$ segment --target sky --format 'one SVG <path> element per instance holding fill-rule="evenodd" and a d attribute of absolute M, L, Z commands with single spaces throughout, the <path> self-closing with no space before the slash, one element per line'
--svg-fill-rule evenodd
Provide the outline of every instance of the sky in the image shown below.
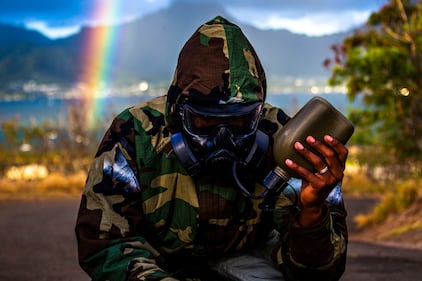
<path fill-rule="evenodd" d="M 325 35 L 348 30 L 364 23 L 370 14 L 388 2 L 388 0 L 209 0 L 208 2 L 218 3 L 222 5 L 233 19 L 243 23 L 247 23 L 263 29 L 286 29 L 296 33 L 306 34 L 312 36 Z M 193 2 L 202 3 L 208 0 L 67 0 L 63 1 L 53 0 L 6 0 L 0 2 L 0 22 L 22 26 L 39 31 L 52 39 L 69 36 L 79 31 L 82 25 L 115 24 L 127 22 L 165 8 L 177 2 Z"/>

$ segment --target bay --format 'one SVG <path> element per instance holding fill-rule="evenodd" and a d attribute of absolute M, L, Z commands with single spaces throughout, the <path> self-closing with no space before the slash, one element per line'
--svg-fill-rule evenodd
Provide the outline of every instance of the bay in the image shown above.
<path fill-rule="evenodd" d="M 82 111 L 81 100 L 73 99 L 39 97 L 34 99 L 5 101 L 7 100 L 0 100 L 0 125 L 8 121 L 13 121 L 22 126 L 30 126 L 39 125 L 45 122 L 48 122 L 60 128 L 68 128 L 69 110 L 72 106 Z M 93 102 L 97 108 L 96 118 L 101 121 L 110 123 L 114 116 L 126 108 L 154 97 L 148 94 L 143 95 L 121 96 L 112 96 L 99 98 Z M 283 109 L 287 114 L 292 115 L 310 99 L 315 95 L 308 93 L 297 93 L 287 94 L 269 93 L 267 97 L 268 102 Z M 346 95 L 341 93 L 331 93 L 329 94 L 321 94 L 320 96 L 326 99 L 343 114 L 347 115 L 348 109 L 356 105 L 349 102 Z M 0 126 L 0 141 L 4 141 L 4 134 Z"/>

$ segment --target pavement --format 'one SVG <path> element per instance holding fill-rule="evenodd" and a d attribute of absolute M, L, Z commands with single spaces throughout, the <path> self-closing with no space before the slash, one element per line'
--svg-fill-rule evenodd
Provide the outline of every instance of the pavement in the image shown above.
<path fill-rule="evenodd" d="M 74 234 L 74 227 L 79 203 L 79 199 L 52 199 L 40 200 L 33 199 L 29 200 L 0 200 L 0 281 L 26 281 L 30 280 L 45 281 L 59 280 L 64 281 L 87 281 L 91 279 L 80 269 L 77 261 L 76 240 Z M 349 244 L 348 258 L 346 271 L 341 280 L 346 281 L 382 281 L 422 281 L 422 250 L 402 248 L 396 245 L 394 247 L 351 240 Z M 364 207 L 354 206 L 360 202 L 356 199 L 347 202 L 354 210 L 364 210 Z"/>

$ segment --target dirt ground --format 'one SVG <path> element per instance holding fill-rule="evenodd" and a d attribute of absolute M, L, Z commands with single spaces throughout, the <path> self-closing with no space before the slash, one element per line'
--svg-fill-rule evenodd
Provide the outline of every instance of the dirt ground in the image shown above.
<path fill-rule="evenodd" d="M 0 200 L 0 281 L 26 281 L 30 280 L 45 281 L 59 280 L 64 281 L 89 281 L 89 277 L 79 268 L 77 261 L 76 242 L 73 230 L 79 203 L 79 199 L 60 199 L 34 200 Z M 346 281 L 356 281 L 377 280 L 388 281 L 399 280 L 404 281 L 419 280 L 422 275 L 422 249 L 411 249 L 398 243 L 393 246 L 371 243 L 367 242 L 369 234 L 360 234 L 350 218 L 349 225 L 352 239 L 349 244 L 348 261 L 346 272 L 341 280 Z M 368 212 L 373 206 L 375 198 L 360 199 L 354 198 L 346 198 L 346 205 L 351 219 L 355 214 Z"/>

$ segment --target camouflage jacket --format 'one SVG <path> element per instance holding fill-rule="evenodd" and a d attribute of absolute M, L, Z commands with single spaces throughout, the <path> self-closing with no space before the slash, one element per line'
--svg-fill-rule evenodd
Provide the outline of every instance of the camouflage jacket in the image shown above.
<path fill-rule="evenodd" d="M 347 242 L 346 213 L 344 209 L 340 187 L 336 188 L 328 198 L 326 216 L 320 224 L 309 228 L 300 227 L 294 218 L 298 211 L 295 199 L 301 187 L 288 188 L 273 201 L 276 211 L 270 212 L 262 210 L 263 199 L 253 200 L 243 196 L 237 187 L 230 180 L 207 177 L 192 179 L 180 165 L 171 148 L 169 132 L 164 121 L 165 97 L 159 97 L 128 109 L 117 116 L 102 140 L 90 169 L 82 197 L 76 225 L 79 259 L 82 268 L 95 280 L 186 280 L 176 273 L 183 268 L 200 268 L 207 259 L 223 256 L 252 246 L 274 228 L 281 233 L 281 241 L 273 250 L 273 259 L 287 280 L 338 280 L 344 270 Z M 263 118 L 258 128 L 270 136 L 270 147 L 282 126 L 290 119 L 282 110 L 266 104 Z M 261 168 L 266 171 L 275 164 L 269 152 Z M 256 193 L 263 192 L 257 177 Z M 213 280 L 204 276 L 194 280 Z"/>

